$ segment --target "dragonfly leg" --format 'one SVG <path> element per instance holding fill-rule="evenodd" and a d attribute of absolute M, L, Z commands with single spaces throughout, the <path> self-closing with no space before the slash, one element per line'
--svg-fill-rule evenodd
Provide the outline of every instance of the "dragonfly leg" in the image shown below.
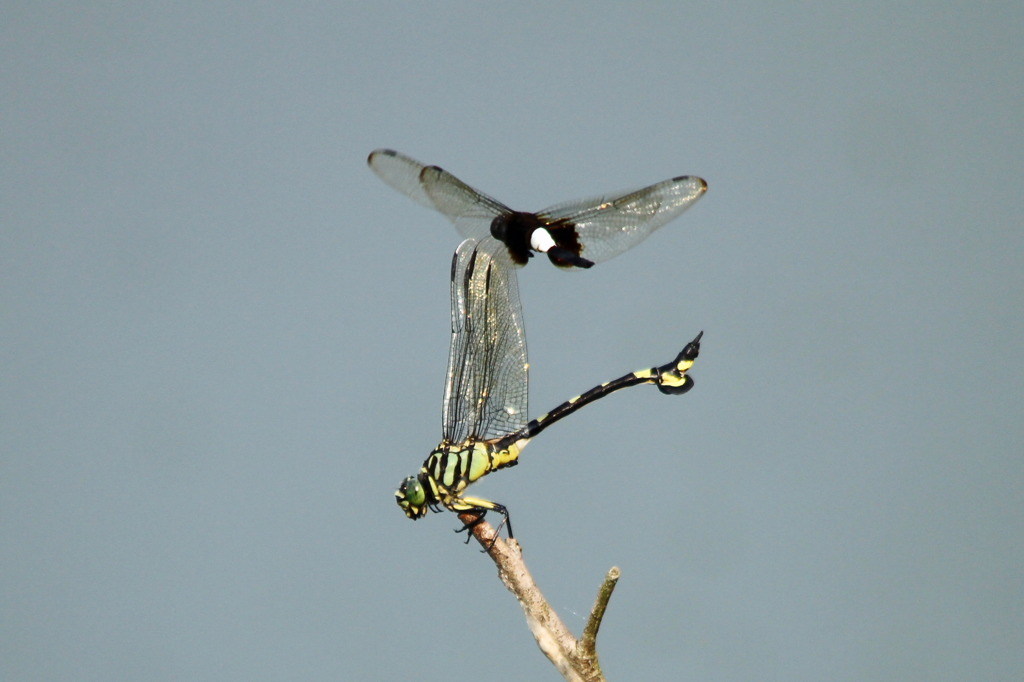
<path fill-rule="evenodd" d="M 508 538 L 514 538 L 508 511 L 504 505 L 480 498 L 469 497 L 461 498 L 448 507 L 457 513 L 468 512 L 475 513 L 477 518 L 465 524 L 454 532 L 467 532 L 466 542 L 469 542 L 469 531 L 483 520 L 487 511 L 494 511 L 502 515 L 502 521 L 497 525 L 491 545 L 497 540 L 503 527 L 508 528 Z"/>
<path fill-rule="evenodd" d="M 477 510 L 466 510 L 472 513 L 477 513 L 476 517 L 472 520 L 468 522 L 464 522 L 464 525 L 460 528 L 454 530 L 455 533 L 467 532 L 467 535 L 465 543 L 468 544 L 472 536 L 469 531 L 483 521 L 487 510 L 483 509 Z"/>

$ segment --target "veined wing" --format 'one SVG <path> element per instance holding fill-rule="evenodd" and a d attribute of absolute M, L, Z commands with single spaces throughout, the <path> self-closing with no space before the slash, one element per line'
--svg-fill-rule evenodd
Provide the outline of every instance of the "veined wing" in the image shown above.
<path fill-rule="evenodd" d="M 552 229 L 573 227 L 582 247 L 580 256 L 596 263 L 609 259 L 636 245 L 657 229 L 678 216 L 702 197 L 707 188 L 706 182 L 697 176 L 681 176 L 637 190 L 585 200 L 573 201 L 551 207 L 537 214 L 542 223 L 549 223 Z"/>
<path fill-rule="evenodd" d="M 368 165 L 385 183 L 420 203 L 445 215 L 455 226 L 461 235 L 467 238 L 484 239 L 490 235 L 490 224 L 494 217 L 503 212 L 511 212 L 508 207 L 489 196 L 467 185 L 450 173 L 437 166 L 427 166 L 409 157 L 390 149 L 378 149 L 368 156 Z"/>
<path fill-rule="evenodd" d="M 448 442 L 461 443 L 468 439 L 485 440 L 500 437 L 523 428 L 527 424 L 528 380 L 527 350 L 515 269 L 504 244 L 491 238 L 480 240 L 468 239 L 458 246 L 453 258 L 451 274 L 452 334 L 443 406 L 443 437 Z"/>

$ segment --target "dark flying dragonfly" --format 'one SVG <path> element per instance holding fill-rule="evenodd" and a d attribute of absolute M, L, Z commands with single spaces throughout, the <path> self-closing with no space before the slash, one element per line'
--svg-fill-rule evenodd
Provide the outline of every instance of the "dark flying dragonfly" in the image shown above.
<path fill-rule="evenodd" d="M 535 251 L 546 253 L 556 266 L 589 268 L 595 263 L 605 261 L 633 247 L 657 229 L 679 215 L 696 202 L 708 188 L 706 182 L 697 176 L 680 176 L 637 190 L 559 204 L 536 213 L 514 211 L 500 202 L 472 188 L 439 166 L 427 166 L 394 150 L 380 149 L 369 154 L 368 165 L 383 181 L 422 204 L 446 215 L 463 237 L 479 239 L 493 237 L 504 243 L 513 262 L 522 267 Z"/>

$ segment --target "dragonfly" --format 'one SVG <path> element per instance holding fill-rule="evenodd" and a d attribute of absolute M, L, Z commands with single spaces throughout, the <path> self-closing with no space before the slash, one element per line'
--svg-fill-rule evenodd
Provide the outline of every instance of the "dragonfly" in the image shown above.
<path fill-rule="evenodd" d="M 526 342 L 515 267 L 504 244 L 490 237 L 463 241 L 454 254 L 451 267 L 451 339 L 442 410 L 442 440 L 424 462 L 418 473 L 405 479 L 395 493 L 398 504 L 408 518 L 416 520 L 443 507 L 457 513 L 472 512 L 478 517 L 458 530 L 467 530 L 481 521 L 489 510 L 503 516 L 497 532 L 504 526 L 513 538 L 508 509 L 500 503 L 464 494 L 470 484 L 495 471 L 516 465 L 524 447 L 545 429 L 588 404 L 626 387 L 652 383 L 664 394 L 684 394 L 695 385 L 688 373 L 699 353 L 702 331 L 669 363 L 632 372 L 599 385 L 563 403 L 534 420 L 528 420 L 528 363 Z"/>
<path fill-rule="evenodd" d="M 468 185 L 438 166 L 427 166 L 394 150 L 380 149 L 369 154 L 368 165 L 384 182 L 420 203 L 445 215 L 463 238 L 483 239 L 490 236 L 504 243 L 514 264 L 522 267 L 535 252 L 545 253 L 554 265 L 565 268 L 586 268 L 611 258 L 635 246 L 657 229 L 678 216 L 700 199 L 707 190 L 707 183 L 700 177 L 686 175 L 673 178 L 640 189 L 562 203 L 535 213 L 516 211 Z"/>

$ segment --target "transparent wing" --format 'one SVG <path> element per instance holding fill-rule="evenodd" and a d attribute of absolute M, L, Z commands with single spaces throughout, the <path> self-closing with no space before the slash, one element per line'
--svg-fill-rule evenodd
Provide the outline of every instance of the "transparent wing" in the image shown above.
<path fill-rule="evenodd" d="M 368 165 L 385 183 L 420 203 L 445 215 L 452 222 L 463 237 L 483 239 L 490 235 L 490 225 L 494 217 L 501 213 L 511 211 L 505 205 L 467 185 L 450 173 L 436 166 L 427 166 L 394 150 L 380 149 L 371 153 L 368 158 Z"/>
<path fill-rule="evenodd" d="M 515 268 L 504 245 L 493 238 L 481 240 L 467 239 L 458 247 L 453 258 L 451 274 L 452 314 L 452 336 L 443 405 L 443 438 L 449 442 L 460 443 L 470 439 L 485 440 L 500 437 L 525 427 L 528 420 L 528 366 L 526 342 Z"/>
<path fill-rule="evenodd" d="M 607 260 L 633 247 L 657 229 L 678 216 L 702 197 L 707 188 L 706 182 L 697 176 L 681 176 L 637 190 L 584 200 L 573 201 L 551 207 L 537 214 L 542 223 L 549 223 L 554 230 L 560 227 L 574 227 L 582 248 L 580 255 L 596 263 Z"/>

